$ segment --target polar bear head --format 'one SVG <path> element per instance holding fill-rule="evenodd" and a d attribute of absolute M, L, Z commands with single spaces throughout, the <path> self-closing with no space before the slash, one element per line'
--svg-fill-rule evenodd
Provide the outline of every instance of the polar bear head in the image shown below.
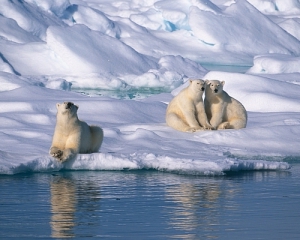
<path fill-rule="evenodd" d="M 190 80 L 190 84 L 189 87 L 193 89 L 193 91 L 197 92 L 201 92 L 202 95 L 205 89 L 206 84 L 204 80 L 198 79 L 194 79 L 196 80 Z"/>
<path fill-rule="evenodd" d="M 79 107 L 77 105 L 73 105 L 75 104 L 71 102 L 66 102 L 62 103 L 57 103 L 56 106 L 57 110 L 57 114 L 61 116 L 68 116 L 70 117 L 75 116 L 77 115 L 77 111 Z"/>
<path fill-rule="evenodd" d="M 222 92 L 223 91 L 223 87 L 225 83 L 225 81 L 213 80 L 207 80 L 205 81 L 208 87 L 207 88 L 208 90 L 206 91 L 212 90 L 210 91 L 214 94 L 218 94 Z"/>

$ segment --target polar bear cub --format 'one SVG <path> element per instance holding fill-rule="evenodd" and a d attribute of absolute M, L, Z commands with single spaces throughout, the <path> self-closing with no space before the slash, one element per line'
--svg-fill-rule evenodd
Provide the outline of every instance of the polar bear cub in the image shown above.
<path fill-rule="evenodd" d="M 90 126 L 85 122 L 79 120 L 77 114 L 78 106 L 73 104 L 72 102 L 65 102 L 61 104 L 59 103 L 56 104 L 57 110 L 57 114 L 56 116 L 57 120 L 54 132 L 52 143 L 49 154 L 58 160 L 58 161 L 63 162 L 72 158 L 78 153 L 89 153 L 98 152 L 103 140 L 103 131 L 101 127 L 95 126 Z"/>
<path fill-rule="evenodd" d="M 238 129 L 245 128 L 247 123 L 247 114 L 246 110 L 242 104 L 238 101 L 232 97 L 227 94 L 223 89 L 225 81 L 211 80 L 206 80 L 207 88 L 206 86 L 204 104 L 207 117 L 213 129 Z"/>
<path fill-rule="evenodd" d="M 167 108 L 166 113 L 166 123 L 171 127 L 177 130 L 187 132 L 194 132 L 198 130 L 211 129 L 211 126 L 208 121 L 205 111 L 202 97 L 205 89 L 205 81 L 198 79 L 196 80 L 190 80 L 188 87 L 183 89 L 179 94 L 172 99 Z"/>

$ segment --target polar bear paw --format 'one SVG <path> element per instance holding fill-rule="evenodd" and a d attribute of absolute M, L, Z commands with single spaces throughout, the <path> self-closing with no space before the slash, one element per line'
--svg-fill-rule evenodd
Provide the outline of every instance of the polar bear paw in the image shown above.
<path fill-rule="evenodd" d="M 214 128 L 212 126 L 208 125 L 207 125 L 202 128 L 205 130 L 212 130 Z"/>
<path fill-rule="evenodd" d="M 60 159 L 58 160 L 62 160 L 63 153 L 64 152 L 58 149 L 56 152 L 51 153 L 51 155 L 55 158 Z"/>
<path fill-rule="evenodd" d="M 225 122 L 221 123 L 218 127 L 218 130 L 227 129 L 229 128 L 230 124 L 229 122 Z"/>
<path fill-rule="evenodd" d="M 191 132 L 192 133 L 197 131 L 204 130 L 204 128 L 199 126 L 200 127 L 191 127 L 186 130 L 186 132 Z"/>

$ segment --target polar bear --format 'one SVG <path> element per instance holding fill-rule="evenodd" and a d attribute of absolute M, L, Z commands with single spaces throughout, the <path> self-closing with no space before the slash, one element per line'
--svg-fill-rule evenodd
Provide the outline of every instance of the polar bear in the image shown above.
<path fill-rule="evenodd" d="M 202 97 L 205 89 L 205 84 L 204 80 L 198 79 L 194 80 L 190 80 L 188 87 L 183 89 L 179 94 L 172 99 L 167 108 L 166 113 L 166 123 L 171 127 L 177 130 L 187 132 L 194 132 L 198 130 L 211 129 L 211 126 L 208 121 L 205 111 Z"/>
<path fill-rule="evenodd" d="M 247 112 L 243 105 L 238 101 L 232 97 L 227 94 L 223 89 L 225 81 L 211 80 L 206 80 L 205 101 L 204 99 L 205 110 L 209 121 L 213 129 L 238 129 L 245 128 L 247 123 Z"/>
<path fill-rule="evenodd" d="M 78 106 L 73 104 L 72 102 L 65 102 L 61 104 L 59 103 L 56 104 L 57 110 L 57 114 L 56 116 L 57 120 L 54 132 L 52 143 L 49 154 L 58 160 L 58 161 L 63 162 L 72 158 L 78 153 L 89 153 L 98 152 L 103 140 L 103 131 L 101 127 L 95 126 L 90 126 L 85 122 L 79 120 L 77 114 Z"/>

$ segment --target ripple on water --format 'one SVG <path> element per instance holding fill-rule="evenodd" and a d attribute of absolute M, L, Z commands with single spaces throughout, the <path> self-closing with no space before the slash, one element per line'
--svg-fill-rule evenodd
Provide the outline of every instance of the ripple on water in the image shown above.
<path fill-rule="evenodd" d="M 222 176 L 209 177 L 201 176 L 190 176 L 159 172 L 151 170 L 125 171 L 69 171 L 52 173 L 24 174 L 9 176 L 0 176 L 0 238 L 16 237 L 20 238 L 31 237 L 51 238 L 80 237 L 109 237 L 149 239 L 164 239 L 168 238 L 183 239 L 219 238 L 226 239 L 297 239 L 300 235 L 297 226 L 300 219 L 298 208 L 300 197 L 299 183 L 300 179 L 300 163 L 295 163 L 289 171 L 251 171 Z"/>

